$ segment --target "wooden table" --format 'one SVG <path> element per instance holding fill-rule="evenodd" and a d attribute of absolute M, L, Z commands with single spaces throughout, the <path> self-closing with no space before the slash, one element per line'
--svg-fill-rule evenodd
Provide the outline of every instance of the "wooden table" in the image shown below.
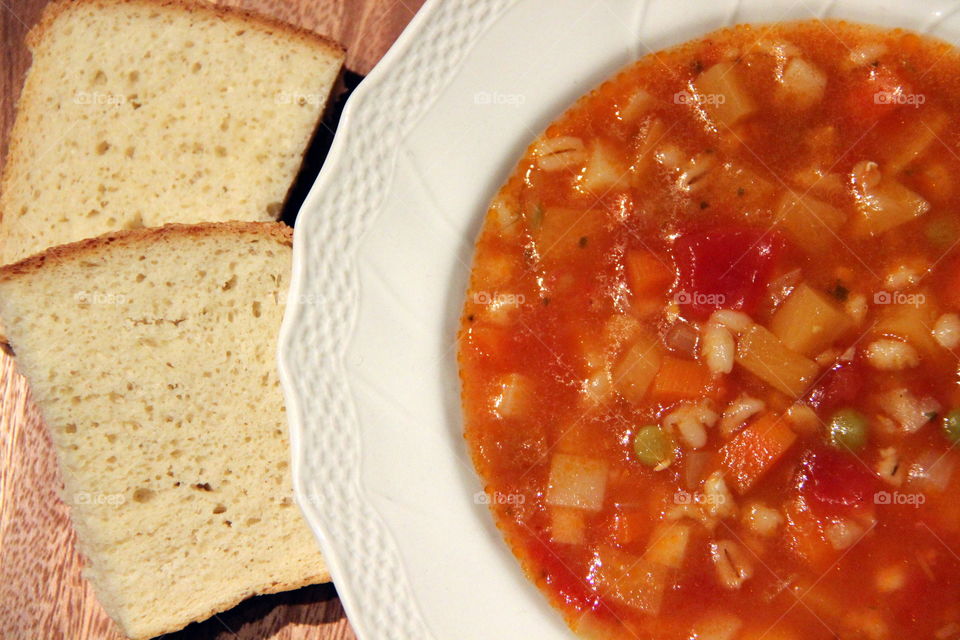
<path fill-rule="evenodd" d="M 81 564 L 74 548 L 67 510 L 58 498 L 59 482 L 52 448 L 23 379 L 16 372 L 12 358 L 0 354 L 0 638 L 15 640 L 121 638 L 98 604 L 88 584 L 80 576 Z M 363 75 L 376 63 L 422 4 L 423 0 L 228 0 L 221 2 L 261 12 L 330 36 L 348 48 L 347 68 Z M 284 594 L 254 598 L 217 617 L 169 636 L 180 640 L 208 638 L 345 640 L 354 638 L 333 585 L 319 585 Z M 5 157 L 14 106 L 30 58 L 22 41 L 29 27 L 36 23 L 47 0 L 0 0 L 0 152 Z"/>

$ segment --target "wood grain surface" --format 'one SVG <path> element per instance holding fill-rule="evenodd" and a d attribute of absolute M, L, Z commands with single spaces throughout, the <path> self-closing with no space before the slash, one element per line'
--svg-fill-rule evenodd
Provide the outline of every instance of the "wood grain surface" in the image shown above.
<path fill-rule="evenodd" d="M 74 549 L 67 509 L 58 496 L 60 486 L 52 446 L 32 401 L 27 386 L 10 357 L 0 353 L 0 595 L 0 637 L 6 640 L 113 639 L 121 638 L 97 602 L 88 583 L 81 578 L 81 562 Z M 227 0 L 221 3 L 255 10 L 332 37 L 348 47 L 347 68 L 356 74 L 366 74 L 394 41 L 424 0 Z M 206 622 L 193 625 L 167 639 L 223 638 L 293 640 L 345 640 L 354 638 L 332 585 L 319 585 L 292 592 L 254 598 Z M 23 76 L 29 65 L 29 54 L 23 43 L 27 31 L 38 19 L 48 0 L 0 0 L 0 160 L 5 159 L 8 137 Z"/>

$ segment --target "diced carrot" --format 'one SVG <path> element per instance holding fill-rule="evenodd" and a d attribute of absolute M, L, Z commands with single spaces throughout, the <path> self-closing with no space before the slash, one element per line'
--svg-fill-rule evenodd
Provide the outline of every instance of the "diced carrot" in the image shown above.
<path fill-rule="evenodd" d="M 719 450 L 722 465 L 727 472 L 734 489 L 740 494 L 746 493 L 764 474 L 768 472 L 792 445 L 796 439 L 796 435 L 788 426 L 786 420 L 775 414 L 769 413 L 763 415 L 743 430 Z"/>
<path fill-rule="evenodd" d="M 658 399 L 667 401 L 702 397 L 706 388 L 712 383 L 712 375 L 707 366 L 699 362 L 667 356 L 663 360 L 652 386 L 652 395 Z"/>
<path fill-rule="evenodd" d="M 626 259 L 626 273 L 629 287 L 636 298 L 645 298 L 651 296 L 662 296 L 674 280 L 674 272 L 664 261 L 650 252 L 641 250 L 627 252 Z"/>

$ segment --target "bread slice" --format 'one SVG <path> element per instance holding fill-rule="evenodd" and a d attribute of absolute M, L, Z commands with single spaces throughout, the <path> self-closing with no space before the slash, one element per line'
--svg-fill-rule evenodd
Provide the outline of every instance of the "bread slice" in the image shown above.
<path fill-rule="evenodd" d="M 292 498 L 286 419 L 274 356 L 291 266 L 291 230 L 281 224 L 232 222 L 169 226 L 118 233 L 55 248 L 0 270 L 0 316 L 55 444 L 80 551 L 88 561 L 87 574 L 105 610 L 130 638 L 146 638 L 169 632 L 229 608 L 250 595 L 281 591 L 330 579 L 315 541 Z"/>
<path fill-rule="evenodd" d="M 49 247 L 117 230 L 205 221 L 269 221 L 277 218 L 343 62 L 343 49 L 322 37 L 242 11 L 182 0 L 61 0 L 50 5 L 27 39 L 33 58 L 18 104 L 7 163 L 0 184 L 0 264 L 7 264 Z"/>

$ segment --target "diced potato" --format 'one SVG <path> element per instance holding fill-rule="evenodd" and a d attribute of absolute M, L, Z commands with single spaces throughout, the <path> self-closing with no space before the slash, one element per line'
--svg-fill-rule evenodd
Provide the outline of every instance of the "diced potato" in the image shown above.
<path fill-rule="evenodd" d="M 643 401 L 651 384 L 660 368 L 662 349 L 656 337 L 642 334 L 627 350 L 615 365 L 613 369 L 613 375 L 614 387 L 627 401 L 639 404 Z"/>
<path fill-rule="evenodd" d="M 611 374 L 608 368 L 604 367 L 592 371 L 588 378 L 584 382 L 582 388 L 582 396 L 584 401 L 589 405 L 597 405 L 602 403 L 609 399 L 613 390 Z"/>
<path fill-rule="evenodd" d="M 779 202 L 775 216 L 776 223 L 783 227 L 791 237 L 795 239 L 800 247 L 810 252 L 822 252 L 836 244 L 838 232 L 846 220 L 846 214 L 834 206 L 808 195 L 787 191 Z"/>
<path fill-rule="evenodd" d="M 593 146 L 585 170 L 578 179 L 578 188 L 599 197 L 612 190 L 625 188 L 629 185 L 627 179 L 629 171 L 619 157 L 617 152 L 602 143 L 598 143 Z"/>
<path fill-rule="evenodd" d="M 783 72 L 778 92 L 781 98 L 793 108 L 802 110 L 810 108 L 822 100 L 827 82 L 826 76 L 821 70 L 811 63 L 801 58 L 793 58 L 786 65 Z"/>
<path fill-rule="evenodd" d="M 819 431 L 821 424 L 820 419 L 812 408 L 804 404 L 797 403 L 790 406 L 784 414 L 794 431 L 800 435 L 813 436 Z"/>
<path fill-rule="evenodd" d="M 642 129 L 636 138 L 634 155 L 632 162 L 631 169 L 636 177 L 644 176 L 656 161 L 656 150 L 666 132 L 666 127 L 660 119 L 651 119 Z"/>
<path fill-rule="evenodd" d="M 644 555 L 645 560 L 668 567 L 676 569 L 681 567 L 686 556 L 691 530 L 690 526 L 676 522 L 666 522 L 659 525 L 651 534 L 647 549 Z"/>
<path fill-rule="evenodd" d="M 491 403 L 493 414 L 502 419 L 507 419 L 521 417 L 529 410 L 532 393 L 530 380 L 522 374 L 513 373 L 502 376 L 496 384 Z"/>
<path fill-rule="evenodd" d="M 800 397 L 814 380 L 818 372 L 818 367 L 815 362 L 785 347 L 775 335 L 764 327 L 754 324 L 738 342 L 737 362 L 749 371 L 775 388 L 794 398 Z"/>
<path fill-rule="evenodd" d="M 749 115 L 755 111 L 756 107 L 753 100 L 741 85 L 737 76 L 736 65 L 732 62 L 720 62 L 699 75 L 693 83 L 693 88 L 711 119 L 715 122 L 727 127 L 734 125 L 737 121 Z"/>
<path fill-rule="evenodd" d="M 917 487 L 927 493 L 937 493 L 945 491 L 951 483 L 951 478 L 954 472 L 957 462 L 956 458 L 948 453 L 944 454 L 935 449 L 929 449 L 924 452 L 911 464 L 907 474 L 907 486 Z"/>
<path fill-rule="evenodd" d="M 571 507 L 592 511 L 599 511 L 602 507 L 605 494 L 608 471 L 608 466 L 604 461 L 577 455 L 557 454 L 552 458 L 546 502 L 552 506 Z"/>
<path fill-rule="evenodd" d="M 602 224 L 601 213 L 597 211 L 552 207 L 544 210 L 539 230 L 534 236 L 541 256 L 547 260 L 561 259 L 573 253 L 581 250 L 586 242 L 600 229 Z"/>
<path fill-rule="evenodd" d="M 850 229 L 857 235 L 877 235 L 910 221 L 926 213 L 930 208 L 930 204 L 920 196 L 895 180 L 888 177 L 879 177 L 875 163 L 864 161 L 855 166 L 853 172 L 858 213 Z"/>
<path fill-rule="evenodd" d="M 602 345 L 608 354 L 615 354 L 620 352 L 624 346 L 633 342 L 635 338 L 642 330 L 642 324 L 632 316 L 622 313 L 618 313 L 611 316 L 605 324 L 601 335 L 602 339 Z M 609 357 L 605 354 L 603 359 L 604 365 L 609 361 Z"/>
<path fill-rule="evenodd" d="M 700 180 L 690 180 L 693 184 L 691 189 L 701 201 L 714 202 L 728 202 L 744 212 L 767 208 L 769 199 L 775 196 L 778 189 L 770 181 L 751 169 L 738 162 L 726 162 L 716 165 L 716 154 L 705 153 L 695 156 L 691 168 L 695 170 L 705 169 Z M 692 179 L 696 176 L 688 170 Z"/>
<path fill-rule="evenodd" d="M 585 537 L 585 512 L 580 509 L 552 506 L 550 510 L 551 523 L 550 528 L 551 541 L 564 544 L 583 544 Z"/>
<path fill-rule="evenodd" d="M 843 196 L 847 188 L 841 175 L 830 171 L 817 164 L 813 164 L 793 174 L 791 181 L 801 187 L 804 192 L 808 191 L 814 195 L 822 197 Z"/>
<path fill-rule="evenodd" d="M 907 388 L 900 387 L 884 391 L 876 396 L 877 403 L 888 416 L 894 419 L 900 430 L 906 433 L 914 433 L 933 420 L 941 410 L 939 403 L 933 398 L 929 396 L 919 398 Z"/>
<path fill-rule="evenodd" d="M 739 632 L 743 626 L 743 622 L 737 616 L 727 613 L 717 613 L 708 616 L 697 622 L 692 628 L 689 635 L 690 640 L 736 640 Z"/>
<path fill-rule="evenodd" d="M 630 554 L 609 546 L 601 546 L 596 550 L 597 564 L 596 586 L 603 594 L 650 615 L 657 615 L 661 607 L 664 591 L 666 587 L 669 568 L 649 561 L 644 557 Z"/>
<path fill-rule="evenodd" d="M 952 197 L 955 191 L 955 184 L 952 172 L 945 163 L 934 160 L 930 160 L 922 163 L 917 169 L 918 190 L 925 198 L 938 204 L 943 203 Z M 938 239 L 943 240 L 949 233 L 942 233 Z"/>
<path fill-rule="evenodd" d="M 851 65 L 857 67 L 862 67 L 878 61 L 887 51 L 887 45 L 882 42 L 870 42 L 856 47 L 849 52 L 848 60 Z"/>
<path fill-rule="evenodd" d="M 841 551 L 850 547 L 858 541 L 864 533 L 864 528 L 856 522 L 852 520 L 844 518 L 839 518 L 826 524 L 824 528 L 824 535 L 827 540 L 835 550 Z"/>
<path fill-rule="evenodd" d="M 891 334 L 901 338 L 926 355 L 938 355 L 942 348 L 933 336 L 931 329 L 936 325 L 937 311 L 933 304 L 894 304 L 885 307 L 880 313 L 880 317 L 875 329 L 878 334 Z"/>
<path fill-rule="evenodd" d="M 648 92 L 642 88 L 638 88 L 623 102 L 623 106 L 618 109 L 618 113 L 621 119 L 626 122 L 635 121 L 653 108 L 658 100 Z"/>
<path fill-rule="evenodd" d="M 481 319 L 492 324 L 505 327 L 511 325 L 515 320 L 517 313 L 524 305 L 527 299 L 523 294 L 495 290 L 476 294 L 475 301 L 483 303 L 481 307 L 476 314 Z"/>
<path fill-rule="evenodd" d="M 771 330 L 787 348 L 807 356 L 812 356 L 832 345 L 834 341 L 851 328 L 851 323 L 847 316 L 822 294 L 805 284 L 799 284 L 774 315 L 770 325 Z"/>
<path fill-rule="evenodd" d="M 934 108 L 923 110 L 918 116 L 908 119 L 910 124 L 901 131 L 886 147 L 891 153 L 884 163 L 885 170 L 892 175 L 899 172 L 912 162 L 924 154 L 935 142 L 949 123 L 949 117 L 946 113 Z"/>

